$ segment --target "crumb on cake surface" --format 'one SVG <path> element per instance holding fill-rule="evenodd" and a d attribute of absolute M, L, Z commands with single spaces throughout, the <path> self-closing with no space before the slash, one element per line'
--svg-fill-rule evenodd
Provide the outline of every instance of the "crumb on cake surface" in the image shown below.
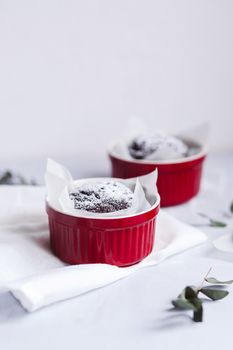
<path fill-rule="evenodd" d="M 118 181 L 110 180 L 97 182 L 85 183 L 77 187 L 69 194 L 72 201 L 74 201 L 74 208 L 79 210 L 83 210 L 95 213 L 108 213 L 117 211 L 127 209 L 132 205 L 133 195 L 132 191 L 127 187 Z"/>

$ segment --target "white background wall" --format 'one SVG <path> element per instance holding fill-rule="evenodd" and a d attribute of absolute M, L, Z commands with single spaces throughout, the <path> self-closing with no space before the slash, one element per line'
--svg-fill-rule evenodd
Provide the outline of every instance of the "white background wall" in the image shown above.
<path fill-rule="evenodd" d="M 153 127 L 173 132 L 208 119 L 212 124 L 212 136 L 211 145 L 213 149 L 233 149 L 233 0 L 68 0 L 60 1 L 48 0 L 34 1 L 0 0 L 0 157 L 66 154 L 70 155 L 82 151 L 89 153 L 102 154 L 110 140 L 119 136 L 124 128 L 125 121 L 129 116 L 136 115 L 141 117 Z"/>

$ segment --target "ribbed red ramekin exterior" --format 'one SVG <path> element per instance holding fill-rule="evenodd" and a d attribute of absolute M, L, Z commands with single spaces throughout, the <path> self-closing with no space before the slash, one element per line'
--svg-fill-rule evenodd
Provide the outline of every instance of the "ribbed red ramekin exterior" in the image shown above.
<path fill-rule="evenodd" d="M 202 154 L 194 159 L 181 161 L 180 162 L 165 164 L 153 162 L 154 163 L 139 162 L 121 159 L 111 154 L 109 154 L 112 166 L 112 176 L 116 178 L 131 178 L 147 174 L 158 168 L 158 174 L 157 186 L 161 201 L 161 206 L 165 207 L 177 205 L 185 202 L 196 196 L 199 191 L 202 173 L 203 163 L 206 155 Z"/>
<path fill-rule="evenodd" d="M 144 212 L 127 217 L 105 218 L 99 218 L 77 217 L 65 214 L 55 210 L 47 204 L 46 209 L 48 214 L 50 235 L 51 248 L 55 255 L 65 262 L 72 264 L 105 263 L 120 266 L 128 266 L 137 263 L 151 253 L 153 247 L 155 235 L 156 221 L 156 217 L 159 211 L 159 204 Z"/>

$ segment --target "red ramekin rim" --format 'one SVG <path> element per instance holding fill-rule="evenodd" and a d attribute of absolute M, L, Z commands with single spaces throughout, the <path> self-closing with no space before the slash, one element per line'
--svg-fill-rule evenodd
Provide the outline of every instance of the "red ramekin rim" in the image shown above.
<path fill-rule="evenodd" d="M 157 208 L 159 212 L 160 204 L 160 196 L 158 192 L 156 192 L 155 196 L 156 200 L 154 204 L 147 209 L 133 214 L 128 215 L 111 217 L 111 216 L 104 217 L 92 216 L 77 216 L 63 212 L 63 211 L 56 208 L 50 204 L 47 197 L 46 197 L 45 201 L 47 206 L 56 212 L 66 216 L 69 217 L 80 219 L 100 220 L 119 220 L 136 217 L 140 215 L 143 215 Z M 76 180 L 74 181 L 75 183 L 87 180 L 97 180 L 106 179 L 120 181 L 118 180 L 122 180 L 118 178 L 106 178 L 101 177 L 97 178 L 89 178 Z M 121 179 L 124 180 L 126 179 Z"/>
<path fill-rule="evenodd" d="M 113 148 L 116 144 L 120 142 L 119 140 L 113 143 L 109 146 L 107 151 L 110 158 L 113 158 L 118 159 L 127 163 L 139 164 L 148 165 L 164 165 L 188 163 L 206 156 L 208 151 L 206 146 L 204 146 L 200 145 L 201 149 L 200 151 L 195 154 L 191 156 L 170 160 L 163 160 L 165 161 L 157 160 L 131 159 L 127 159 L 123 157 L 118 156 L 114 151 Z"/>

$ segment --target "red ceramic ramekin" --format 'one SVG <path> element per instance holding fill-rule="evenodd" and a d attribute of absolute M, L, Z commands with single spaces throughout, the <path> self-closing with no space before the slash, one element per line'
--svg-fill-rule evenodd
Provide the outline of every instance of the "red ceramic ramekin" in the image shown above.
<path fill-rule="evenodd" d="M 158 175 L 157 186 L 161 199 L 161 206 L 165 207 L 177 205 L 185 202 L 196 196 L 199 191 L 203 166 L 203 162 L 206 156 L 206 152 L 204 149 L 195 155 L 178 160 L 164 161 L 134 160 L 130 160 L 119 157 L 114 151 L 114 147 L 109 151 L 109 155 L 112 166 L 112 176 L 122 178 L 131 178 L 147 174 L 151 172 L 156 168 L 158 169 Z"/>
<path fill-rule="evenodd" d="M 72 264 L 105 263 L 120 266 L 128 266 L 137 263 L 150 254 L 152 250 L 155 236 L 156 218 L 159 211 L 160 199 L 159 195 L 157 195 L 154 203 L 151 208 L 143 212 L 123 217 L 109 217 L 105 218 L 89 217 L 78 217 L 66 214 L 56 210 L 46 203 L 46 210 L 48 214 L 50 235 L 51 248 L 55 255 L 65 262 Z"/>

